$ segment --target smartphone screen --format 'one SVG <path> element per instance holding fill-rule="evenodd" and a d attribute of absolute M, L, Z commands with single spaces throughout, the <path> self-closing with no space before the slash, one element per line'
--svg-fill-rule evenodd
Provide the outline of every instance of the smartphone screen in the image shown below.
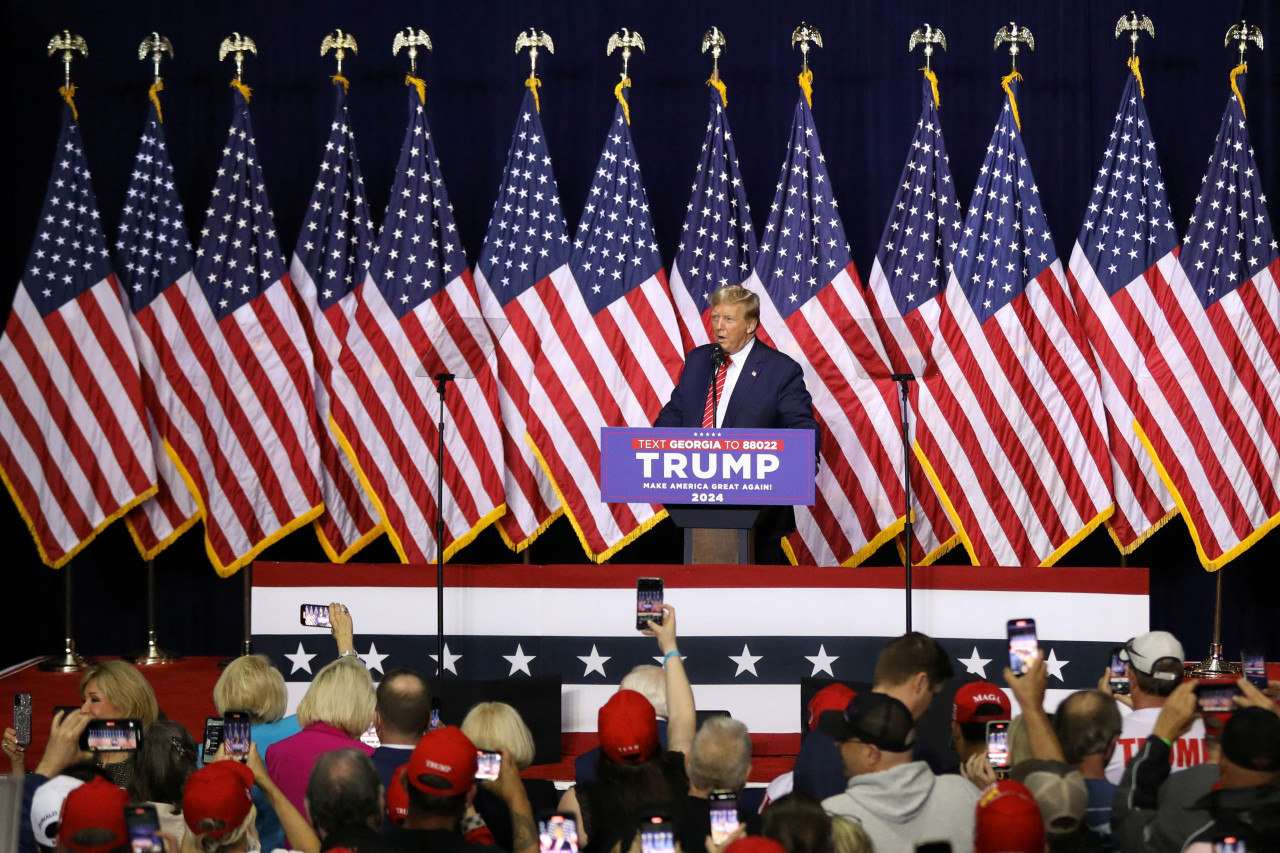
<path fill-rule="evenodd" d="M 1008 770 L 1011 766 L 1009 756 L 1008 731 L 1009 721 L 992 721 L 987 723 L 987 755 L 993 769 L 999 771 Z"/>
<path fill-rule="evenodd" d="M 300 621 L 301 625 L 308 627 L 331 628 L 328 605 L 314 604 L 301 604 L 300 609 Z"/>
<path fill-rule="evenodd" d="M 435 731 L 441 727 L 440 705 L 440 701 L 438 697 L 432 697 L 431 702 L 431 707 L 428 731 Z"/>
<path fill-rule="evenodd" d="M 14 706 L 13 721 L 16 737 L 16 743 L 21 746 L 29 746 L 32 742 L 32 699 L 30 693 L 16 693 L 14 697 Z"/>
<path fill-rule="evenodd" d="M 95 719 L 90 722 L 86 730 L 88 750 L 98 752 L 115 752 L 136 750 L 140 744 L 142 727 L 140 719 Z"/>
<path fill-rule="evenodd" d="M 675 846 L 673 825 L 665 817 L 657 816 L 644 818 L 640 828 L 641 853 L 674 853 Z"/>
<path fill-rule="evenodd" d="M 570 814 L 554 813 L 539 822 L 539 853 L 578 853 L 578 841 L 575 818 Z"/>
<path fill-rule="evenodd" d="M 664 583 L 662 578 L 643 577 L 637 579 L 637 593 L 636 624 L 637 630 L 645 630 L 649 627 L 648 623 L 652 621 L 661 621 L 663 617 L 663 593 Z"/>
<path fill-rule="evenodd" d="M 1239 692 L 1234 682 L 1222 685 L 1203 683 L 1196 685 L 1195 691 L 1199 708 L 1202 713 L 1213 713 L 1217 714 L 1230 713 L 1235 710 L 1235 698 Z"/>
<path fill-rule="evenodd" d="M 1120 656 L 1121 648 L 1112 651 L 1109 672 L 1109 687 L 1114 694 L 1128 695 L 1130 691 L 1127 673 L 1127 662 Z"/>
<path fill-rule="evenodd" d="M 152 805 L 129 805 L 124 808 L 127 831 L 129 836 L 131 853 L 163 853 L 163 843 L 159 836 L 160 827 L 156 808 Z"/>
<path fill-rule="evenodd" d="M 370 724 L 369 728 L 360 736 L 360 741 L 366 745 L 375 749 L 379 748 L 381 744 L 377 729 L 376 722 Z"/>
<path fill-rule="evenodd" d="M 223 731 L 224 723 L 221 717 L 207 717 L 204 730 L 203 750 L 204 762 L 208 763 L 219 748 L 223 739 Z"/>
<path fill-rule="evenodd" d="M 1035 619 L 1014 619 L 1007 622 L 1010 668 L 1014 674 L 1019 676 L 1025 674 L 1038 648 Z"/>
<path fill-rule="evenodd" d="M 495 780 L 500 776 L 502 758 L 501 752 L 477 749 L 477 771 L 475 777 L 476 781 L 490 781 Z"/>
<path fill-rule="evenodd" d="M 1214 853 L 1249 853 L 1245 840 L 1234 837 L 1227 837 L 1219 840 L 1214 843 Z"/>
<path fill-rule="evenodd" d="M 1242 653 L 1243 674 L 1248 681 L 1261 689 L 1265 690 L 1267 686 L 1267 679 L 1264 652 L 1260 649 L 1244 649 Z"/>
<path fill-rule="evenodd" d="M 716 845 L 722 844 L 740 826 L 736 791 L 712 791 L 709 797 L 710 805 L 710 821 L 711 837 Z"/>
<path fill-rule="evenodd" d="M 226 755 L 241 761 L 247 760 L 251 742 L 251 726 L 248 712 L 242 711 L 226 711 L 223 718 L 223 736 L 226 746 Z"/>

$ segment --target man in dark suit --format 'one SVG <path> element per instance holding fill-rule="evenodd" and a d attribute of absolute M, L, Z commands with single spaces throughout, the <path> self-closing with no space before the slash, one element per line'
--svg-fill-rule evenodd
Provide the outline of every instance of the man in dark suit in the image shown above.
<path fill-rule="evenodd" d="M 813 429 L 815 455 L 820 444 L 820 434 L 801 368 L 794 360 L 755 338 L 759 323 L 759 297 L 744 287 L 732 285 L 719 288 L 711 296 L 711 323 L 714 342 L 689 351 L 678 385 L 655 421 L 655 427 L 695 427 Z M 765 507 L 757 524 L 757 563 L 778 562 L 782 552 L 778 540 L 795 529 L 792 507 Z M 724 364 L 712 364 L 718 346 L 726 356 Z"/>

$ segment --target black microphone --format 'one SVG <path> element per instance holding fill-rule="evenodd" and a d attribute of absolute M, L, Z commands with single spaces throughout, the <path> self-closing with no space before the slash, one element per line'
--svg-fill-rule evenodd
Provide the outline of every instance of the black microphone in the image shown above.
<path fill-rule="evenodd" d="M 718 343 L 712 345 L 711 354 L 711 359 L 713 371 L 718 369 L 726 362 L 727 355 L 722 345 Z"/>

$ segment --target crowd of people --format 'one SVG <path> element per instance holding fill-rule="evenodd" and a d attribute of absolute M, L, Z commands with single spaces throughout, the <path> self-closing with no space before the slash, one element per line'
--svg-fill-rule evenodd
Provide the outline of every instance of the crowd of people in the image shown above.
<path fill-rule="evenodd" d="M 264 655 L 247 655 L 229 663 L 213 691 L 219 715 L 248 715 L 251 742 L 245 755 L 230 755 L 226 741 L 208 755 L 183 725 L 165 719 L 153 690 L 138 669 L 118 660 L 95 665 L 80 680 L 81 708 L 55 713 L 47 747 L 34 768 L 9 728 L 2 744 L 25 788 L 18 847 L 24 853 L 151 853 L 127 827 L 125 812 L 139 804 L 154 806 L 163 853 L 244 853 L 279 849 L 368 853 L 653 853 L 652 839 L 669 832 L 667 849 L 695 853 L 909 853 L 930 845 L 960 853 L 1280 851 L 1280 681 L 1261 689 L 1242 678 L 1231 711 L 1200 712 L 1194 680 L 1184 676 L 1182 646 L 1168 632 L 1152 631 L 1124 645 L 1128 693 L 1114 693 L 1107 672 L 1096 689 L 1076 691 L 1047 713 L 1048 668 L 1037 654 L 1023 676 L 1004 670 L 1005 689 L 982 680 L 960 686 L 951 709 L 951 749 L 927 742 L 917 726 L 954 673 L 947 653 L 933 638 L 914 632 L 888 641 L 878 658 L 873 685 L 862 693 L 837 683 L 821 689 L 808 703 L 809 719 L 793 769 L 762 788 L 749 788 L 753 744 L 746 726 L 729 716 L 710 716 L 700 727 L 678 643 L 675 610 L 669 603 L 647 632 L 657 643 L 662 665 L 637 667 L 598 711 L 599 747 L 576 762 L 576 783 L 562 792 L 551 782 L 521 777 L 534 759 L 534 736 L 513 706 L 496 702 L 477 703 L 458 726 L 434 724 L 430 683 L 411 668 L 387 671 L 377 685 L 355 652 L 350 612 L 335 602 L 330 610 L 338 658 L 318 672 L 291 717 L 283 677 Z M 87 753 L 80 739 L 92 720 L 139 719 L 145 733 L 137 750 Z M 713 833 L 713 813 L 726 802 L 737 804 L 728 834 Z M 1009 760 L 994 760 L 988 732 L 996 725 Z M 482 754 L 491 778 L 476 779 Z M 378 735 L 375 748 L 360 739 L 371 729 Z"/>

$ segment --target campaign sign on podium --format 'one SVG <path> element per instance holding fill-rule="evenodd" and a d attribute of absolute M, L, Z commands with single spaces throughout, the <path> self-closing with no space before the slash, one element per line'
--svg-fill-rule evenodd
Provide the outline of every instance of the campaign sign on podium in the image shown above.
<path fill-rule="evenodd" d="M 812 505 L 814 501 L 814 434 L 809 430 L 602 427 L 601 489 L 604 502 L 728 505 Z"/>

